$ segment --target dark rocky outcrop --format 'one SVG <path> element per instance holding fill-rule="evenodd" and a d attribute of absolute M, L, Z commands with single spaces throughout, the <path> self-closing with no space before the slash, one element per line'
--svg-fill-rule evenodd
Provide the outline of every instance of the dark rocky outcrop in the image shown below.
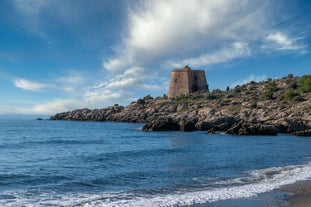
<path fill-rule="evenodd" d="M 143 127 L 143 131 L 170 131 L 179 130 L 180 128 L 177 122 L 171 118 L 167 118 L 161 117 L 163 118 L 159 118 L 148 123 Z"/>
<path fill-rule="evenodd" d="M 239 122 L 235 124 L 229 129 L 227 131 L 228 134 L 239 135 L 277 135 L 278 131 L 277 127 L 276 127 L 272 125 L 265 125 L 263 124 L 246 122 L 242 120 L 242 121 Z"/>
<path fill-rule="evenodd" d="M 196 129 L 196 122 L 193 120 L 187 120 L 183 121 L 183 120 L 179 122 L 179 130 L 182 131 L 189 131 L 187 132 L 195 131 Z"/>
<path fill-rule="evenodd" d="M 226 131 L 230 128 L 231 128 L 233 124 L 234 124 L 240 120 L 238 117 L 226 116 L 222 117 L 218 117 L 211 119 L 207 119 L 200 121 L 196 123 L 196 127 L 198 130 L 202 130 L 206 131 L 210 129 L 212 129 L 215 131 Z"/>
<path fill-rule="evenodd" d="M 215 134 L 215 129 L 213 128 L 211 128 L 207 130 L 208 134 Z"/>
<path fill-rule="evenodd" d="M 55 115 L 50 117 L 51 120 L 65 120 L 84 121 L 109 121 L 109 117 L 113 115 L 114 114 L 119 113 L 125 108 L 122 106 L 114 105 L 116 106 L 112 106 L 102 109 L 97 109 L 91 110 L 86 108 L 84 109 L 78 109 L 73 111 L 58 113 Z"/>
<path fill-rule="evenodd" d="M 311 129 L 307 129 L 309 130 L 305 130 L 297 131 L 293 132 L 292 135 L 297 136 L 311 136 Z"/>
<path fill-rule="evenodd" d="M 195 128 L 196 122 L 195 121 L 191 119 L 179 120 L 175 118 L 171 117 L 160 117 L 145 124 L 142 130 L 145 131 L 170 131 L 174 130 L 176 131 L 178 130 L 188 132 L 197 130 L 196 129 L 196 126 Z"/>
<path fill-rule="evenodd" d="M 279 132 L 284 133 L 294 133 L 300 131 L 305 131 L 311 128 L 311 127 L 306 121 L 294 119 L 290 120 L 291 119 L 281 119 L 283 120 L 274 121 L 275 125 L 278 127 L 279 131 Z"/>

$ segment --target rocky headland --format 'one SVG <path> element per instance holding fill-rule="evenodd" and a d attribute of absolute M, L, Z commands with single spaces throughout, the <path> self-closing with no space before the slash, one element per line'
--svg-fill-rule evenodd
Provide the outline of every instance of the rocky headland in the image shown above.
<path fill-rule="evenodd" d="M 230 89 L 229 87 L 224 91 L 218 89 L 210 92 L 206 91 L 201 91 L 171 99 L 166 96 L 154 98 L 149 95 L 137 100 L 126 106 L 115 105 L 101 109 L 79 109 L 72 111 L 59 113 L 49 118 L 52 120 L 100 121 L 123 122 L 141 122 L 146 123 L 143 128 L 144 131 L 153 131 L 176 130 L 186 131 L 203 130 L 213 134 L 216 131 L 225 131 L 230 134 L 239 135 L 275 135 L 278 133 L 289 133 L 299 136 L 311 136 L 311 75 L 307 75 L 300 77 L 296 77 L 289 75 L 281 79 L 274 80 L 270 79 L 260 82 L 252 82 Z"/>

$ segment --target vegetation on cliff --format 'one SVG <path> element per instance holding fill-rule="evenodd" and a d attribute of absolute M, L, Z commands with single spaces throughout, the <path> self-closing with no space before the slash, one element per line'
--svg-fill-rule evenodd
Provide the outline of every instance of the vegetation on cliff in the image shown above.
<path fill-rule="evenodd" d="M 207 130 L 213 132 L 218 130 L 232 132 L 236 134 L 260 134 L 260 130 L 265 130 L 266 134 L 276 134 L 277 132 L 294 133 L 297 135 L 308 135 L 311 128 L 311 75 L 307 75 L 300 77 L 295 77 L 291 74 L 286 77 L 275 80 L 269 79 L 262 82 L 252 82 L 230 89 L 229 87 L 224 91 L 217 89 L 210 92 L 206 91 L 201 91 L 169 100 L 166 96 L 154 98 L 149 95 L 135 101 L 125 107 L 117 105 L 101 109 L 80 109 L 69 112 L 60 113 L 51 117 L 52 120 L 106 121 L 139 122 L 147 122 L 143 129 L 147 131 L 172 130 L 192 131 L 195 130 Z M 230 129 L 235 126 L 235 131 Z"/>

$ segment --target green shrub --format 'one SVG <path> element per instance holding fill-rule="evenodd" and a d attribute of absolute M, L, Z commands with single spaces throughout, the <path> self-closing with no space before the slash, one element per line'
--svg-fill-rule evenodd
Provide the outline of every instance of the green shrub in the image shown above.
<path fill-rule="evenodd" d="M 145 103 L 145 100 L 144 100 L 140 98 L 140 99 L 137 100 L 137 104 L 142 105 L 146 104 Z"/>
<path fill-rule="evenodd" d="M 214 93 L 221 93 L 222 92 L 221 89 L 217 88 L 218 89 L 215 89 L 211 92 Z"/>
<path fill-rule="evenodd" d="M 172 103 L 176 105 L 183 104 L 187 104 L 195 102 L 191 99 L 175 99 L 177 100 L 173 100 Z"/>
<path fill-rule="evenodd" d="M 154 98 L 148 94 L 148 95 L 143 98 L 143 100 L 152 100 Z"/>
<path fill-rule="evenodd" d="M 251 81 L 250 83 L 249 90 L 253 90 L 256 89 L 257 85 L 255 81 Z"/>
<path fill-rule="evenodd" d="M 283 95 L 284 100 L 287 101 L 291 100 L 296 96 L 299 94 L 295 91 L 296 90 L 290 89 L 286 91 Z"/>
<path fill-rule="evenodd" d="M 238 85 L 234 88 L 235 93 L 240 93 L 241 91 L 241 87 L 242 86 Z"/>
<path fill-rule="evenodd" d="M 305 75 L 301 77 L 298 81 L 298 90 L 300 93 L 311 92 L 311 75 Z"/>
<path fill-rule="evenodd" d="M 215 94 L 210 94 L 205 98 L 209 100 L 214 100 L 218 99 L 218 96 Z"/>
<path fill-rule="evenodd" d="M 263 95 L 264 99 L 268 100 L 272 100 L 273 98 L 273 92 L 269 91 L 265 91 Z"/>
<path fill-rule="evenodd" d="M 272 100 L 273 99 L 273 95 L 277 90 L 278 92 L 278 89 L 275 81 L 270 80 L 265 86 L 265 90 L 263 94 L 264 99 L 268 100 Z"/>

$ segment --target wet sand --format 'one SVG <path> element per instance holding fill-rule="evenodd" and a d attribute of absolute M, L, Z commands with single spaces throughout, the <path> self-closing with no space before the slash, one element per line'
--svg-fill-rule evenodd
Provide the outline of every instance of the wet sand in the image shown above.
<path fill-rule="evenodd" d="M 287 207 L 290 203 L 285 199 L 290 197 L 290 194 L 278 191 L 279 190 L 275 190 L 269 192 L 263 193 L 256 196 L 244 198 L 230 199 L 226 200 L 222 200 L 208 203 L 191 205 L 185 207 Z"/>
<path fill-rule="evenodd" d="M 281 187 L 270 192 L 264 193 L 257 196 L 246 198 L 225 200 L 214 202 L 202 204 L 196 204 L 191 206 L 200 207 L 232 207 L 236 206 L 243 207 L 251 207 L 249 206 L 256 207 L 311 207 L 311 180 L 309 181 L 299 182 Z"/>
<path fill-rule="evenodd" d="M 306 181 L 304 182 L 300 182 L 293 184 L 281 187 L 280 190 L 281 192 L 285 192 L 290 193 L 293 195 L 291 198 L 285 200 L 289 201 L 290 205 L 287 207 L 311 207 L 311 181 Z"/>

